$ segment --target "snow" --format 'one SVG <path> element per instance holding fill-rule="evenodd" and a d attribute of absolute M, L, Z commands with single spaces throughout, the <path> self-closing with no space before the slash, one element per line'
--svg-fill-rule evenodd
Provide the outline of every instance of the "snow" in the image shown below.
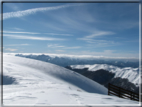
<path fill-rule="evenodd" d="M 122 104 L 127 104 L 136 105 L 139 103 L 138 102 L 130 100 L 123 99 L 113 96 L 108 96 L 107 93 L 107 89 L 103 86 L 75 72 L 56 65 L 45 62 L 40 61 L 31 59 L 18 57 L 4 54 L 3 59 L 3 75 L 10 78 L 14 78 L 14 81 L 9 84 L 3 84 L 3 102 L 4 106 L 11 105 L 29 105 L 33 106 L 38 105 L 85 105 L 108 104 L 117 105 L 121 103 Z"/>
<path fill-rule="evenodd" d="M 73 69 L 81 69 L 88 68 L 88 71 L 90 71 L 94 72 L 98 70 L 103 69 L 113 73 L 115 73 L 115 77 L 113 78 L 119 77 L 128 79 L 129 81 L 133 83 L 137 86 L 139 85 L 139 68 L 135 68 L 129 67 L 121 68 L 114 66 L 106 64 L 95 64 L 93 65 L 71 65 L 69 66 Z"/>

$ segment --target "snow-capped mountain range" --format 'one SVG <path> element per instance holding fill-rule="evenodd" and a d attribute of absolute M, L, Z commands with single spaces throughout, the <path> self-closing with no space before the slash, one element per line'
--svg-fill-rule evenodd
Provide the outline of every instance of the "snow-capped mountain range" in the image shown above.
<path fill-rule="evenodd" d="M 82 69 L 87 68 L 89 72 L 90 71 L 94 72 L 98 70 L 103 69 L 110 72 L 115 74 L 114 78 L 119 77 L 123 78 L 127 78 L 129 81 L 133 83 L 137 86 L 139 85 L 139 75 L 140 77 L 139 72 L 139 68 L 134 68 L 130 67 L 120 68 L 115 66 L 104 64 L 95 64 L 93 65 L 71 65 L 70 67 L 73 69 Z"/>
<path fill-rule="evenodd" d="M 139 88 L 141 84 L 140 83 L 140 70 L 139 68 L 135 68 L 129 67 L 122 68 L 115 66 L 104 64 L 96 64 L 92 65 L 72 65 L 65 67 L 71 70 L 75 71 L 93 80 L 105 86 L 106 87 L 108 87 L 108 83 L 110 83 L 120 87 L 124 88 L 128 90 L 135 91 L 133 92 L 139 93 Z"/>
<path fill-rule="evenodd" d="M 65 67 L 70 65 L 74 65 L 91 64 L 105 64 L 112 65 L 120 67 L 131 67 L 135 68 L 139 67 L 139 59 L 133 58 L 114 58 L 98 56 L 82 55 L 72 55 L 56 54 L 46 54 L 40 53 L 42 54 L 38 53 L 13 53 L 13 55 L 29 58 L 43 61 L 48 62 L 61 66 Z"/>
<path fill-rule="evenodd" d="M 123 99 L 113 96 L 108 96 L 107 93 L 107 88 L 75 72 L 59 66 L 57 65 L 41 61 L 25 58 L 9 55 L 4 55 L 3 58 L 3 72 L 4 78 L 3 83 L 3 105 L 29 105 L 33 106 L 38 105 L 46 105 L 50 106 L 54 105 L 58 106 L 65 105 L 93 105 L 100 104 L 104 105 L 109 104 L 114 105 L 125 104 L 138 105 L 138 102 L 130 100 Z M 8 81 L 5 83 L 4 81 Z"/>

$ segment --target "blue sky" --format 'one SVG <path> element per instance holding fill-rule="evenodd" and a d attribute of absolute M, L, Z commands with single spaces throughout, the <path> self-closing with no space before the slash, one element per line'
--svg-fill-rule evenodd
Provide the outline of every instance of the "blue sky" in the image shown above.
<path fill-rule="evenodd" d="M 114 57 L 134 57 L 139 58 L 139 3 L 4 3 L 3 6 L 3 42 L 4 52 L 9 53 L 52 53 L 56 54 L 87 55 L 101 56 Z"/>

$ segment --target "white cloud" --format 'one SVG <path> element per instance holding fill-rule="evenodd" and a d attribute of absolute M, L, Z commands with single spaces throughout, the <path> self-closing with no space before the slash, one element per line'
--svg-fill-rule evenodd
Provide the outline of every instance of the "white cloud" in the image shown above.
<path fill-rule="evenodd" d="M 95 32 L 90 35 L 86 36 L 85 36 L 82 38 L 78 38 L 78 40 L 92 41 L 95 40 L 93 38 L 100 36 L 106 36 L 116 34 L 114 32 L 106 31 L 100 31 L 96 30 Z"/>
<path fill-rule="evenodd" d="M 17 51 L 17 49 L 8 48 L 4 50 L 13 51 Z"/>
<path fill-rule="evenodd" d="M 53 41 L 57 41 L 60 40 L 58 41 L 62 40 L 66 40 L 64 39 L 57 38 L 43 37 L 31 36 L 19 35 L 15 35 L 7 34 L 2 35 L 5 36 L 15 39 L 22 39 L 35 40 L 42 40 Z"/>
<path fill-rule="evenodd" d="M 58 52 L 66 52 L 63 50 L 55 50 Z"/>
<path fill-rule="evenodd" d="M 86 50 L 87 51 L 74 52 L 70 52 L 70 54 L 77 55 L 87 55 L 98 56 L 112 58 L 112 57 L 117 58 L 138 58 L 139 55 L 135 53 L 131 53 L 125 52 L 127 53 L 121 52 L 117 52 L 117 50 L 105 50 L 101 52 L 98 52 Z"/>
<path fill-rule="evenodd" d="M 9 45 L 4 45 L 7 46 L 28 46 L 30 44 L 11 44 Z"/>
<path fill-rule="evenodd" d="M 3 33 L 8 34 L 44 34 L 53 35 L 66 36 L 74 36 L 71 34 L 66 34 L 54 33 L 43 33 L 31 32 L 25 32 L 13 31 L 3 31 Z"/>
<path fill-rule="evenodd" d="M 23 29 L 15 27 L 16 28 L 12 28 L 12 29 L 17 30 L 23 30 Z"/>
<path fill-rule="evenodd" d="M 52 45 L 47 45 L 49 49 L 50 48 L 56 48 L 69 49 L 77 49 L 82 48 L 80 46 L 70 47 L 60 45 L 56 44 L 50 44 Z"/>
<path fill-rule="evenodd" d="M 71 34 L 63 34 L 51 33 L 42 33 L 45 34 L 51 35 L 55 35 L 68 36 L 74 36 Z"/>
<path fill-rule="evenodd" d="M 103 40 L 86 40 L 87 44 L 88 42 L 87 47 L 93 48 L 94 47 L 102 47 L 115 46 L 121 45 L 123 44 L 117 41 Z"/>
<path fill-rule="evenodd" d="M 77 49 L 82 48 L 80 46 L 77 46 L 73 47 L 66 47 L 63 49 Z"/>
<path fill-rule="evenodd" d="M 81 38 L 77 38 L 77 40 L 82 40 L 88 43 L 87 46 L 89 47 L 93 47 L 91 46 L 96 47 L 105 47 L 109 46 L 120 45 L 120 43 L 108 40 L 104 40 L 99 38 L 99 39 L 95 37 L 100 37 L 107 36 L 115 34 L 114 32 L 108 31 L 102 31 L 96 30 L 96 32 L 91 34 L 92 35 L 85 36 Z"/>
<path fill-rule="evenodd" d="M 29 9 L 22 11 L 13 12 L 3 13 L 3 20 L 14 17 L 19 17 L 26 16 L 31 14 L 35 14 L 37 12 L 48 11 L 55 10 L 68 7 L 73 6 L 77 6 L 75 5 L 64 5 L 60 6 L 48 7 L 37 8 Z"/>
<path fill-rule="evenodd" d="M 62 46 L 57 44 L 52 44 L 54 45 L 46 45 L 50 48 L 61 48 L 66 46 Z"/>
<path fill-rule="evenodd" d="M 19 34 L 39 34 L 41 33 L 31 32 L 23 32 L 11 31 L 3 31 L 3 33 L 10 33 L 14 34 L 12 33 Z"/>
<path fill-rule="evenodd" d="M 115 34 L 113 32 L 107 31 L 97 31 L 97 32 L 85 37 L 86 38 L 94 38 L 98 36 L 102 36 Z"/>

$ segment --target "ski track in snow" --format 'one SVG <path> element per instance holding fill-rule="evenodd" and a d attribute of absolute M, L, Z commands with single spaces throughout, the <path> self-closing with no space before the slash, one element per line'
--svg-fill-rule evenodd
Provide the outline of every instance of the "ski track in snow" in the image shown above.
<path fill-rule="evenodd" d="M 110 104 L 117 105 L 121 103 L 122 104 L 138 104 L 138 102 L 119 98 L 114 96 L 108 96 L 107 93 L 107 89 L 103 86 L 102 86 L 95 82 L 79 74 L 72 71 L 56 65 L 44 62 L 31 59 L 16 57 L 17 56 L 4 55 L 3 66 L 3 74 L 6 76 L 12 77 L 16 79 L 14 83 L 8 85 L 4 85 L 3 88 L 3 104 L 6 105 L 32 105 L 30 106 L 39 105 L 88 105 L 93 104 L 91 105 L 100 104 Z"/>

